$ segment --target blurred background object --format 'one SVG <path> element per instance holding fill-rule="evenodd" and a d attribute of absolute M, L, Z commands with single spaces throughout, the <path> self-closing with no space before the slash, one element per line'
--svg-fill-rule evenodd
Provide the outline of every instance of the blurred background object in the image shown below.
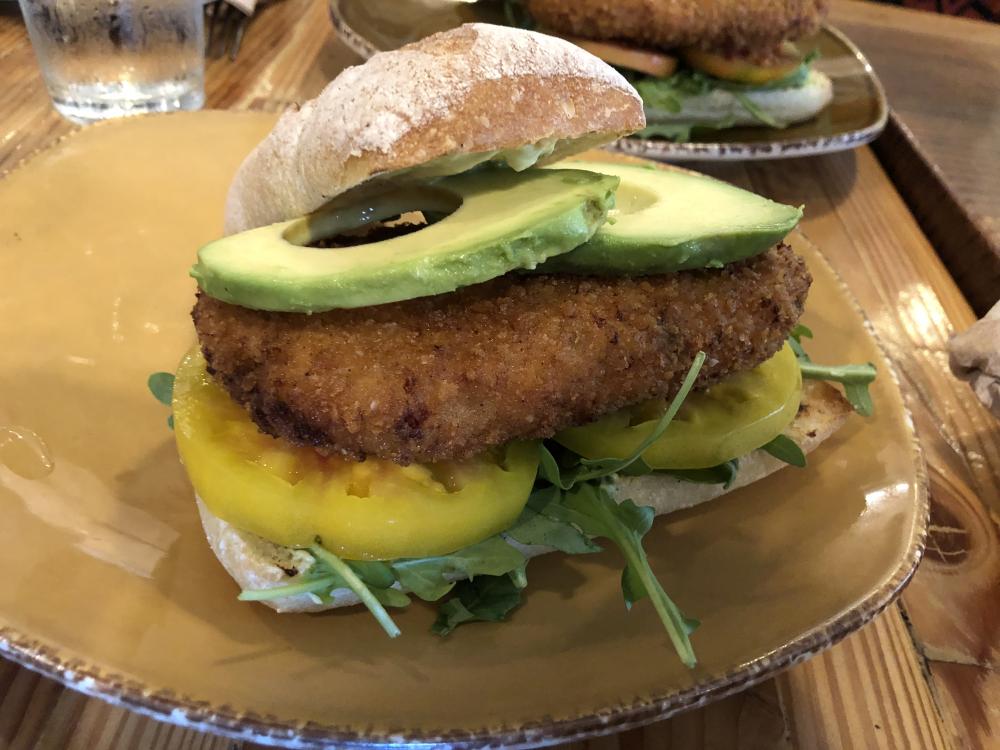
<path fill-rule="evenodd" d="M 196 0 L 18 0 L 43 77 L 55 108 L 68 119 L 80 123 L 113 117 L 151 112 L 198 109 L 204 104 L 204 39 L 202 1 Z"/>
<path fill-rule="evenodd" d="M 952 372 L 959 378 L 968 382 L 979 399 L 994 415 L 1000 418 L 1000 301 L 982 318 L 967 330 L 953 337 L 949 343 L 949 362 Z"/>
<path fill-rule="evenodd" d="M 877 0 L 886 4 L 936 12 L 940 13 L 996 22 L 1000 22 L 1000 0 Z"/>
<path fill-rule="evenodd" d="M 204 6 L 207 40 L 205 50 L 206 56 L 212 59 L 228 56 L 231 61 L 235 61 L 247 26 L 255 8 L 256 0 L 208 0 Z"/>

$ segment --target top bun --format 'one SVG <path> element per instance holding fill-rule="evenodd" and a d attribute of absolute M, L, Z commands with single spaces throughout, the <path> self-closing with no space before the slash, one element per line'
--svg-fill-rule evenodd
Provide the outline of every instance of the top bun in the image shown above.
<path fill-rule="evenodd" d="M 541 148 L 538 164 L 555 161 L 637 130 L 645 125 L 641 100 L 625 79 L 606 63 L 568 42 L 543 34 L 487 24 L 467 24 L 395 50 L 377 54 L 363 64 L 346 69 L 314 99 L 283 115 L 274 129 L 242 163 L 230 188 L 226 205 L 225 232 L 229 234 L 297 217 L 315 210 L 334 197 L 374 178 L 415 168 L 445 157 L 469 155 L 418 173 L 424 176 L 459 173 L 503 150 L 536 144 Z"/>

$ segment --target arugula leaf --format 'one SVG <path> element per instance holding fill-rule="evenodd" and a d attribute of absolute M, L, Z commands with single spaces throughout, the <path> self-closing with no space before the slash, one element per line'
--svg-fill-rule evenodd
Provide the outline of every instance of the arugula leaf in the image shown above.
<path fill-rule="evenodd" d="M 321 591 L 327 591 L 346 587 L 342 579 L 335 575 L 323 575 L 313 578 L 307 578 L 301 582 L 265 589 L 243 590 L 237 598 L 241 601 L 261 601 L 308 593 L 317 593 Z"/>
<path fill-rule="evenodd" d="M 646 77 L 634 84 L 645 106 L 675 114 L 681 113 L 683 107 L 682 100 L 685 94 L 676 84 L 681 80 L 677 75 L 666 78 L 660 78 Z"/>
<path fill-rule="evenodd" d="M 651 123 L 641 130 L 633 134 L 637 137 L 647 139 L 652 138 L 661 137 L 674 142 L 686 142 L 691 140 L 693 127 L 713 127 L 710 125 L 698 125 L 691 123 Z"/>
<path fill-rule="evenodd" d="M 805 454 L 794 440 L 784 435 L 778 435 L 773 440 L 762 446 L 762 449 L 776 458 L 786 463 L 803 469 L 807 463 Z"/>
<path fill-rule="evenodd" d="M 802 337 L 811 339 L 815 336 L 810 328 L 801 323 L 797 323 L 795 327 L 791 331 L 790 335 L 796 342 L 800 342 Z"/>
<path fill-rule="evenodd" d="M 844 385 L 845 395 L 855 411 L 863 416 L 871 416 L 874 410 L 873 403 L 867 386 L 876 379 L 877 371 L 872 363 L 829 366 L 819 365 L 811 361 L 805 361 L 799 360 L 799 365 L 804 378 L 817 379 L 838 382 Z"/>
<path fill-rule="evenodd" d="M 371 588 L 373 594 L 380 603 L 386 606 L 398 608 L 405 608 L 411 603 L 409 597 L 403 592 L 394 588 Z"/>
<path fill-rule="evenodd" d="M 626 608 L 629 612 L 635 602 L 649 595 L 648 594 L 642 581 L 639 577 L 637 569 L 630 565 L 626 565 L 622 572 L 621 586 Z"/>
<path fill-rule="evenodd" d="M 508 575 L 512 583 L 520 590 L 526 589 L 527 583 L 527 575 L 526 577 L 527 559 L 522 566 L 515 570 L 508 573 Z"/>
<path fill-rule="evenodd" d="M 521 591 L 508 575 L 502 576 L 480 576 L 474 579 L 460 582 L 455 586 L 455 595 L 440 606 L 438 617 L 431 630 L 441 636 L 449 635 L 458 625 L 468 622 L 479 621 L 497 622 L 504 620 L 510 612 L 521 603 Z"/>
<path fill-rule="evenodd" d="M 150 391 L 156 400 L 167 407 L 172 407 L 173 392 L 175 377 L 174 373 L 164 372 L 157 372 L 150 375 L 147 381 L 147 386 Z M 168 429 L 174 430 L 174 419 L 172 413 L 167 420 Z"/>
<path fill-rule="evenodd" d="M 569 489 L 564 483 L 561 469 L 558 462 L 544 442 L 540 446 L 540 462 L 538 472 L 538 476 L 561 489 Z"/>
<path fill-rule="evenodd" d="M 150 375 L 147 381 L 147 385 L 154 398 L 162 404 L 168 406 L 172 406 L 172 401 L 175 375 L 168 372 L 157 372 Z"/>
<path fill-rule="evenodd" d="M 382 603 L 367 585 L 362 581 L 351 567 L 337 556 L 322 546 L 318 538 L 316 543 L 308 547 L 309 551 L 317 561 L 337 575 L 342 579 L 345 585 L 357 595 L 383 628 L 390 638 L 398 637 L 401 632 L 390 616 L 383 607 Z"/>
<path fill-rule="evenodd" d="M 766 112 L 745 93 L 735 90 L 730 92 L 733 96 L 750 115 L 763 124 L 776 129 L 782 129 L 787 127 L 787 123 L 778 120 Z"/>
<path fill-rule="evenodd" d="M 583 554 L 600 551 L 600 547 L 573 525 L 565 521 L 545 514 L 543 509 L 553 502 L 558 502 L 559 488 L 555 486 L 537 490 L 533 493 L 521 515 L 512 527 L 506 531 L 505 535 L 522 544 L 548 546 L 568 554 Z M 539 506 L 537 498 L 541 498 L 544 502 Z M 556 497 L 551 497 L 554 492 Z"/>
<path fill-rule="evenodd" d="M 625 472 L 630 466 L 640 460 L 643 453 L 660 438 L 676 415 L 695 382 L 706 357 L 705 352 L 699 351 L 696 356 L 677 393 L 648 436 L 641 442 L 632 455 L 622 459 L 612 458 L 592 459 L 580 458 L 577 466 L 565 472 L 560 469 L 558 463 L 543 443 L 542 449 L 539 476 L 564 490 L 568 490 L 580 483 L 605 478 L 613 474 Z"/>
<path fill-rule="evenodd" d="M 496 535 L 476 544 L 443 556 L 396 560 L 391 563 L 392 571 L 403 587 L 425 601 L 436 601 L 455 587 L 455 579 L 485 575 L 501 576 L 521 568 L 525 563 L 524 555 L 505 541 L 501 536 Z"/>
<path fill-rule="evenodd" d="M 564 502 L 568 508 L 591 520 L 591 527 L 599 530 L 599 535 L 608 538 L 618 546 L 627 562 L 623 578 L 623 594 L 627 604 L 648 595 L 684 665 L 694 667 L 697 661 L 688 636 L 689 623 L 665 592 L 652 571 L 640 540 L 652 524 L 653 509 L 636 506 L 630 499 L 617 504 L 605 485 L 585 482 L 566 494 Z"/>
<path fill-rule="evenodd" d="M 723 90 L 733 95 L 744 109 L 763 124 L 777 128 L 786 127 L 787 123 L 780 122 L 771 116 L 750 99 L 748 93 L 801 87 L 806 83 L 812 63 L 819 55 L 812 51 L 795 70 L 786 77 L 762 84 L 740 83 L 717 78 L 697 70 L 684 67 L 668 77 L 655 77 L 627 70 L 620 70 L 640 94 L 647 112 L 647 126 L 635 135 L 644 138 L 662 137 L 677 142 L 690 141 L 693 129 L 707 129 L 720 130 L 733 127 L 736 123 L 736 116 L 705 122 L 688 120 L 675 122 L 672 116 L 683 113 L 685 98 L 707 95 L 714 90 Z"/>
<path fill-rule="evenodd" d="M 344 561 L 369 587 L 383 589 L 389 588 L 397 581 L 388 563 L 380 561 L 352 561 Z"/>
<path fill-rule="evenodd" d="M 661 437 L 677 413 L 693 386 L 706 358 L 706 354 L 699 350 L 677 393 L 648 436 L 641 442 L 632 455 L 623 459 L 606 458 L 602 459 L 581 459 L 580 464 L 586 470 L 575 476 L 573 483 L 604 478 L 612 474 L 621 472 L 640 459 L 642 454 Z"/>
<path fill-rule="evenodd" d="M 801 342 L 801 338 L 813 338 L 812 330 L 800 323 L 795 326 L 789 335 L 788 342 L 793 351 L 800 363 L 803 361 L 807 362 L 811 361 L 804 349 Z"/>
<path fill-rule="evenodd" d="M 627 476 L 644 476 L 654 472 L 656 470 L 649 466 L 640 456 L 632 463 L 620 470 L 618 473 Z"/>
<path fill-rule="evenodd" d="M 735 458 L 717 466 L 699 469 L 666 470 L 669 474 L 690 482 L 712 484 L 723 484 L 725 489 L 729 488 L 736 479 L 739 468 L 739 459 Z"/>
<path fill-rule="evenodd" d="M 877 371 L 873 363 L 832 366 L 818 365 L 812 361 L 802 346 L 801 338 L 813 338 L 812 330 L 800 324 L 792 330 L 788 341 L 798 360 L 803 378 L 816 379 L 842 383 L 844 387 L 845 395 L 855 411 L 863 416 L 872 416 L 874 408 L 868 386 L 877 377 Z"/>
<path fill-rule="evenodd" d="M 851 404 L 855 411 L 863 416 L 871 416 L 874 412 L 874 405 L 868 387 L 869 380 L 865 382 L 844 382 L 845 396 Z"/>

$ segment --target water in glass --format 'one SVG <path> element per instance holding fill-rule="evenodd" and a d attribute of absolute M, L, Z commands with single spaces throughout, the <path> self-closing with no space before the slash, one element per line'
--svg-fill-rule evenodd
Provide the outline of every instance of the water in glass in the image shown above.
<path fill-rule="evenodd" d="M 204 52 L 202 3 L 198 0 L 19 0 L 43 76 L 56 109 L 70 120 L 81 122 L 139 113 L 200 108 L 204 101 Z"/>

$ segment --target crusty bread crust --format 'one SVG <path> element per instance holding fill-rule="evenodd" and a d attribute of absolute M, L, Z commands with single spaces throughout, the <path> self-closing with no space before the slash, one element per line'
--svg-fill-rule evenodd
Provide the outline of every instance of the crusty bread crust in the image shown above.
<path fill-rule="evenodd" d="M 198 498 L 198 507 L 209 544 L 222 564 L 243 590 L 271 588 L 291 582 L 295 573 L 307 570 L 312 558 L 306 553 L 279 546 L 251 534 L 241 532 L 212 514 Z M 785 463 L 758 449 L 741 461 L 736 481 L 728 490 L 719 485 L 694 484 L 666 475 L 649 475 L 637 477 L 619 477 L 615 486 L 618 500 L 631 499 L 638 504 L 654 507 L 657 516 L 697 505 L 759 480 L 784 467 Z M 805 453 L 811 452 L 843 425 L 852 409 L 836 388 L 824 382 L 806 380 L 800 412 L 785 433 L 799 444 Z M 320 602 L 305 594 L 262 602 L 279 612 L 313 612 L 356 604 L 360 601 L 350 590 L 342 589 L 334 592 L 331 602 Z M 530 558 L 551 551 L 549 547 L 516 545 Z"/>
<path fill-rule="evenodd" d="M 283 115 L 274 129 L 241 164 L 227 197 L 225 230 L 228 234 L 297 217 L 317 209 L 332 198 L 377 176 L 414 168 L 448 155 L 483 154 L 533 144 L 554 142 L 554 151 L 538 162 L 547 163 L 596 146 L 644 127 L 641 99 L 623 77 L 599 59 L 564 40 L 532 32 L 484 24 L 469 24 L 425 38 L 398 50 L 377 54 L 362 65 L 345 69 L 315 99 Z M 469 163 L 454 167 L 463 172 Z"/>

